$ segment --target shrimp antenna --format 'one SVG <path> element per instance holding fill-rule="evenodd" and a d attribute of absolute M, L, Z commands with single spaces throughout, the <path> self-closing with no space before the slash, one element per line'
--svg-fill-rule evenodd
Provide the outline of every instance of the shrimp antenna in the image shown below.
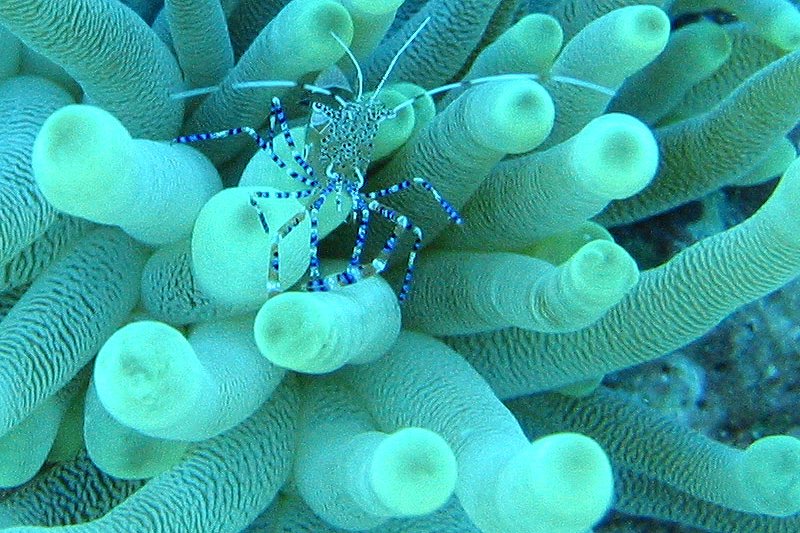
<path fill-rule="evenodd" d="M 363 92 L 363 74 L 360 66 L 357 60 L 352 52 L 344 41 L 332 31 L 330 31 L 332 36 L 343 48 L 348 56 L 355 67 L 357 75 L 358 88 L 356 100 L 360 100 L 362 96 Z"/>
<path fill-rule="evenodd" d="M 288 88 L 299 87 L 313 94 L 320 94 L 334 98 L 341 106 L 346 103 L 342 97 L 323 87 L 305 83 L 301 84 L 297 82 L 286 80 L 256 80 L 252 81 L 238 82 L 231 85 L 233 89 L 268 88 L 283 87 Z"/>
<path fill-rule="evenodd" d="M 405 42 L 392 59 L 386 71 L 377 86 L 370 99 L 371 102 L 376 98 L 383 86 L 386 82 L 392 70 L 403 53 L 411 44 L 414 40 L 429 22 L 431 17 L 427 17 Z"/>
<path fill-rule="evenodd" d="M 418 100 L 427 96 L 431 96 L 459 88 L 464 88 L 489 82 L 504 81 L 523 80 L 542 81 L 542 76 L 531 73 L 509 73 L 486 76 L 464 81 L 450 83 L 420 93 L 397 105 L 392 111 L 396 113 L 403 109 L 412 105 Z M 558 75 L 549 77 L 552 81 L 564 83 L 593 90 L 599 93 L 612 97 L 617 93 L 613 90 L 601 85 L 571 77 Z"/>
<path fill-rule="evenodd" d="M 346 101 L 328 89 L 311 84 L 305 83 L 301 84 L 297 82 L 288 80 L 256 80 L 232 83 L 230 87 L 237 90 L 259 88 L 290 88 L 299 87 L 314 94 L 320 94 L 334 98 L 340 105 L 344 106 Z M 171 99 L 184 99 L 216 92 L 220 90 L 220 86 L 211 86 L 207 87 L 197 88 L 170 94 Z"/>
<path fill-rule="evenodd" d="M 287 88 L 296 87 L 300 84 L 296 82 L 287 80 L 265 80 L 259 81 L 238 82 L 231 85 L 232 89 L 261 88 Z M 212 86 L 196 88 L 170 94 L 171 99 L 184 99 L 216 92 L 221 90 L 221 86 Z M 310 85 L 304 88 L 313 92 L 321 92 L 327 95 L 324 89 L 315 87 Z"/>
<path fill-rule="evenodd" d="M 175 99 L 185 99 L 212 93 L 219 90 L 219 86 L 211 86 L 205 87 L 196 88 L 170 94 L 170 98 Z"/>

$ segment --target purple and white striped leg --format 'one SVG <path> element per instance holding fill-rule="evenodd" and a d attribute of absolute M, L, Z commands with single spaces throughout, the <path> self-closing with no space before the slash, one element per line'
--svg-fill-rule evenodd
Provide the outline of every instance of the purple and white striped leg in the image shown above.
<path fill-rule="evenodd" d="M 419 186 L 431 194 L 449 218 L 456 224 L 463 224 L 463 219 L 454 207 L 446 200 L 442 196 L 430 182 L 422 178 L 407 179 L 389 187 L 364 194 L 368 199 L 375 199 L 387 196 L 404 191 L 415 185 Z"/>

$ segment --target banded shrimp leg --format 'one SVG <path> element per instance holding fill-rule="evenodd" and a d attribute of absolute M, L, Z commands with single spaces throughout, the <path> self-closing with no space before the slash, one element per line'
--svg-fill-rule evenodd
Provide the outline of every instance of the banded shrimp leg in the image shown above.
<path fill-rule="evenodd" d="M 279 258 L 278 243 L 308 216 L 311 226 L 309 261 L 312 279 L 319 278 L 318 241 L 318 211 L 327 197 L 337 187 L 335 181 L 323 186 L 317 178 L 314 169 L 307 161 L 308 157 L 306 153 L 300 154 L 289 127 L 284 109 L 278 98 L 274 97 L 271 102 L 269 118 L 269 133 L 262 137 L 254 128 L 246 126 L 227 129 L 213 132 L 197 133 L 176 137 L 171 142 L 188 143 L 220 139 L 231 136 L 244 134 L 252 138 L 259 149 L 267 153 L 274 164 L 285 171 L 288 176 L 307 187 L 298 191 L 255 191 L 250 198 L 250 204 L 256 212 L 260 224 L 265 234 L 269 235 L 271 231 L 265 215 L 259 204 L 258 199 L 282 199 L 291 198 L 299 200 L 311 197 L 311 205 L 305 210 L 301 211 L 284 223 L 276 232 L 270 247 L 270 256 L 267 279 L 267 295 L 279 292 Z M 291 167 L 275 152 L 274 139 L 278 134 L 279 127 L 295 162 L 302 171 L 298 172 Z M 310 85 L 301 85 L 294 82 L 278 81 L 270 85 L 278 87 L 291 87 L 300 86 L 312 92 L 326 94 L 338 99 L 336 95 L 322 88 Z M 179 93 L 176 97 L 187 97 L 210 92 L 206 89 Z"/>

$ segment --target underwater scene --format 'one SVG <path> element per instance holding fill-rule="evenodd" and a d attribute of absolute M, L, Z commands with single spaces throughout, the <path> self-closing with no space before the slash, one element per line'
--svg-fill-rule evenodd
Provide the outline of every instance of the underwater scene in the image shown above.
<path fill-rule="evenodd" d="M 0 0 L 0 114 L 9 120 L 0 131 L 0 533 L 314 533 L 360 531 L 383 533 L 800 533 L 800 195 L 800 9 L 791 0 Z"/>

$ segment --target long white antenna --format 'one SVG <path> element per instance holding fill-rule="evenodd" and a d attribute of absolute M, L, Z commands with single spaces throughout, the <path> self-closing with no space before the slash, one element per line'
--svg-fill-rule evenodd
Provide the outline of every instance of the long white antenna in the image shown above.
<path fill-rule="evenodd" d="M 305 83 L 300 85 L 298 82 L 287 80 L 253 80 L 233 83 L 230 87 L 238 90 L 242 89 L 265 88 L 289 88 L 300 87 L 305 90 L 315 94 L 320 94 L 332 97 L 342 106 L 346 103 L 340 96 L 325 88 L 310 84 Z M 211 93 L 221 90 L 219 86 L 208 86 L 210 87 L 197 88 L 171 94 L 170 97 L 174 99 L 184 99 Z"/>
<path fill-rule="evenodd" d="M 341 105 L 345 105 L 345 100 L 340 96 L 325 88 L 306 83 L 302 84 L 293 81 L 285 80 L 256 80 L 252 81 L 238 82 L 231 85 L 232 88 L 237 89 L 264 88 L 271 88 L 280 87 L 285 88 L 300 87 L 305 90 L 315 94 L 320 94 L 332 97 Z"/>
<path fill-rule="evenodd" d="M 430 21 L 430 17 L 427 17 L 421 24 L 412 34 L 400 48 L 391 61 L 385 73 L 378 84 L 370 99 L 371 102 L 376 98 L 403 52 L 410 46 L 413 41 Z"/>
<path fill-rule="evenodd" d="M 361 70 L 360 66 L 357 60 L 354 55 L 345 42 L 332 31 L 330 31 L 332 36 L 343 48 L 355 67 L 357 75 L 358 88 L 356 100 L 360 100 L 362 96 L 363 92 L 363 74 Z"/>
<path fill-rule="evenodd" d="M 297 82 L 286 80 L 266 80 L 262 81 L 250 81 L 233 83 L 230 88 L 237 89 L 260 88 L 289 88 L 298 86 Z M 170 97 L 174 99 L 183 99 L 212 93 L 220 90 L 220 86 L 210 86 L 206 87 L 196 88 L 171 94 Z M 304 87 L 312 92 L 318 92 L 323 91 L 323 94 L 329 95 L 323 89 L 312 86 Z"/>
<path fill-rule="evenodd" d="M 255 80 L 253 81 L 249 81 L 239 82 L 232 84 L 232 88 L 237 89 L 262 88 L 283 88 L 281 87 L 289 88 L 298 86 L 299 83 L 288 80 Z"/>
<path fill-rule="evenodd" d="M 527 74 L 523 73 L 508 73 L 481 77 L 470 80 L 455 82 L 437 87 L 418 94 L 411 98 L 397 105 L 392 111 L 396 113 L 403 109 L 412 105 L 419 99 L 426 96 L 431 96 L 462 87 L 468 87 L 488 82 L 522 80 L 542 81 L 542 76 L 531 73 Z M 568 84 L 593 90 L 602 94 L 613 97 L 616 94 L 614 90 L 591 82 L 570 77 L 557 75 L 549 78 L 554 81 Z"/>
<path fill-rule="evenodd" d="M 219 90 L 219 86 L 211 86 L 205 87 L 192 89 L 171 94 L 170 97 L 173 99 L 184 99 L 211 93 Z"/>

